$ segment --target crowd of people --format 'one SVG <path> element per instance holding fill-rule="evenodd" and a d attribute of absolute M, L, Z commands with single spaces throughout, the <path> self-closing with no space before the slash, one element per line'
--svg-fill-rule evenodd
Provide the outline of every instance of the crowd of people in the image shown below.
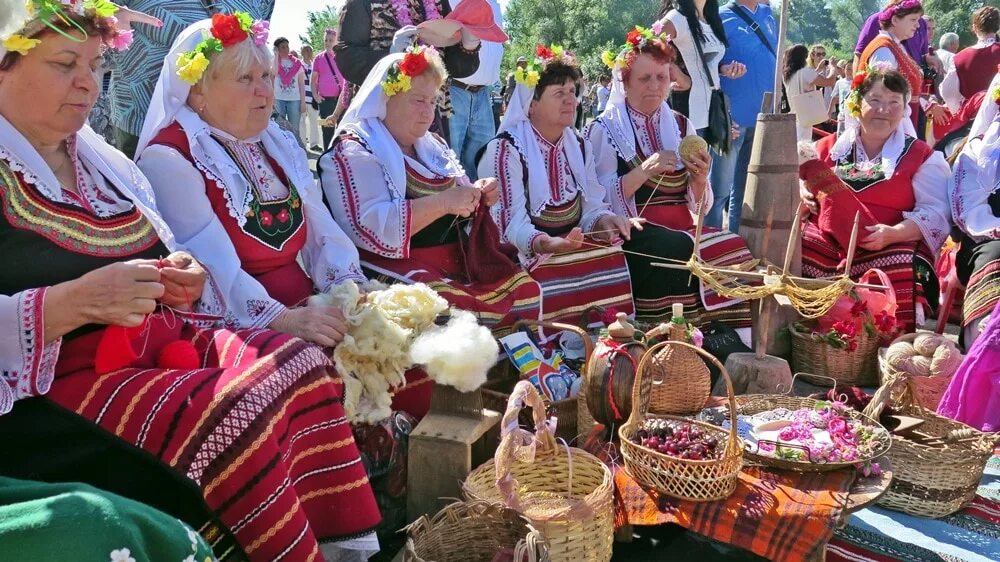
<path fill-rule="evenodd" d="M 504 45 L 494 39 L 503 17 L 495 0 L 489 0 L 494 26 L 466 26 L 444 42 L 419 24 L 446 16 L 464 0 L 347 0 L 319 55 L 291 53 L 287 39 L 268 37 L 269 2 L 125 2 L 131 9 L 100 0 L 18 0 L 8 23 L 0 19 L 0 254 L 9 267 L 0 284 L 0 435 L 7 446 L 0 460 L 0 511 L 47 498 L 79 497 L 112 516 L 81 519 L 73 532 L 96 535 L 112 560 L 255 560 L 364 559 L 379 548 L 375 532 L 385 515 L 383 491 L 373 491 L 367 458 L 393 456 L 391 438 L 356 439 L 343 407 L 343 384 L 330 357 L 349 329 L 341 309 L 308 300 L 344 282 L 424 283 L 501 337 L 523 318 L 577 323 L 595 305 L 652 323 L 668 320 L 676 302 L 695 326 L 720 323 L 749 340 L 750 303 L 728 298 L 685 271 L 655 267 L 656 262 L 686 263 L 693 255 L 712 266 L 737 267 L 753 259 L 738 231 L 757 115 L 775 81 L 778 27 L 767 3 L 739 0 L 720 8 L 715 0 L 665 0 L 657 22 L 640 22 L 603 58 L 609 75 L 595 84 L 596 116 L 581 128 L 581 63 L 567 46 L 542 45 L 518 62 L 505 87 L 502 120 L 495 122 L 488 87 L 499 80 Z M 864 224 L 850 276 L 878 267 L 887 273 L 897 297 L 899 325 L 912 332 L 938 307 L 935 258 L 950 234 L 959 239 L 958 271 L 966 287 L 964 344 L 997 346 L 1000 258 L 998 23 L 1000 10 L 985 6 L 972 17 L 979 42 L 951 56 L 952 37 L 933 55 L 920 0 L 891 0 L 863 29 L 854 62 L 830 63 L 822 46 L 793 46 L 782 61 L 789 104 L 805 111 L 809 91 L 829 88 L 820 112 L 839 115 L 831 135 L 801 145 L 804 275 L 837 276 L 846 257 L 843 217 L 859 213 Z M 429 408 L 428 376 L 413 368 L 395 394 L 394 408 L 418 420 Z M 96 75 L 111 49 L 112 145 L 87 124 L 102 88 Z M 0 550 L 14 556 L 24 544 L 42 544 L 53 519 L 17 517 Z M 953 167 L 924 139 L 926 120 L 969 133 Z M 929 97 L 922 66 L 943 64 L 942 103 Z M 799 140 L 812 141 L 814 124 L 799 120 Z M 322 147 L 315 177 L 305 149 Z"/>

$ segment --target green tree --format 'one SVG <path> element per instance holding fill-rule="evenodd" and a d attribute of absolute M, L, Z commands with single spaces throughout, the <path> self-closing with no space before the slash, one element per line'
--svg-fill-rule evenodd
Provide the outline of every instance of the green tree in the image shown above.
<path fill-rule="evenodd" d="M 798 43 L 809 45 L 820 43 L 832 48 L 837 40 L 837 29 L 828 0 L 792 0 L 790 6 L 788 38 L 791 44 Z"/>
<path fill-rule="evenodd" d="M 880 10 L 883 3 L 879 0 L 831 0 L 831 12 L 836 25 L 838 46 L 845 51 L 852 53 L 859 37 L 862 26 L 870 15 Z"/>
<path fill-rule="evenodd" d="M 505 14 L 507 32 L 511 37 L 511 42 L 506 50 L 504 68 L 509 71 L 518 56 L 532 56 L 537 43 L 547 44 L 558 43 L 575 52 L 585 73 L 591 77 L 607 70 L 600 61 L 600 53 L 605 49 L 623 42 L 625 33 L 634 25 L 650 26 L 653 22 L 658 10 L 657 3 L 649 0 L 618 0 L 613 2 L 601 0 L 511 0 Z"/>
<path fill-rule="evenodd" d="M 932 46 L 937 47 L 940 38 L 944 33 L 951 32 L 959 34 L 961 47 L 965 47 L 975 43 L 976 38 L 971 29 L 971 16 L 974 11 L 985 5 L 1000 7 L 1000 0 L 924 0 L 924 11 L 935 20 L 935 36 L 932 40 Z"/>
<path fill-rule="evenodd" d="M 311 45 L 317 54 L 324 50 L 324 35 L 325 29 L 330 28 L 336 29 L 339 22 L 339 15 L 333 6 L 328 6 L 321 10 L 313 11 L 309 11 L 307 15 L 309 23 L 306 33 L 299 36 L 299 40 L 303 45 L 307 44 Z"/>

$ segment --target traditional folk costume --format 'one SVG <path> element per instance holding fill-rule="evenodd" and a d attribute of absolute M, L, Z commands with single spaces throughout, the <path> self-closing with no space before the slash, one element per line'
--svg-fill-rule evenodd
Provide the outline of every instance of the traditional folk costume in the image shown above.
<path fill-rule="evenodd" d="M 858 122 L 852 118 L 853 123 L 839 137 L 829 136 L 816 144 L 820 162 L 835 171 L 841 191 L 836 197 L 849 197 L 841 210 L 821 208 L 820 216 L 814 215 L 804 221 L 802 235 L 802 271 L 805 276 L 817 278 L 841 274 L 847 249 L 845 229 L 849 232 L 855 210 L 861 210 L 871 224 L 895 225 L 905 220 L 914 221 L 922 235 L 922 240 L 890 245 L 876 252 L 858 247 L 849 276 L 855 280 L 871 268 L 881 269 L 889 276 L 899 305 L 896 315 L 898 324 L 908 333 L 923 323 L 925 306 L 937 307 L 938 281 L 933 267 L 934 258 L 950 231 L 946 186 L 950 170 L 942 155 L 923 142 L 903 133 L 905 118 L 886 142 L 880 154 L 867 156 L 859 137 Z M 859 240 L 863 240 L 868 234 L 863 227 L 859 230 Z M 821 217 L 837 217 L 841 218 L 831 227 L 831 222 Z M 804 163 L 799 176 L 808 169 Z M 808 186 L 811 177 L 805 177 Z"/>
<path fill-rule="evenodd" d="M 507 273 L 488 282 L 476 281 L 477 275 L 465 223 L 453 215 L 443 216 L 417 233 L 410 230 L 411 200 L 445 191 L 456 185 L 469 185 L 455 153 L 437 136 L 429 132 L 415 142 L 416 158 L 406 157 L 383 123 L 387 97 L 381 85 L 393 64 L 403 59 L 403 53 L 383 58 L 368 77 L 342 120 L 330 150 L 319 159 L 318 167 L 322 188 L 333 216 L 360 249 L 361 263 L 370 276 L 386 281 L 427 284 L 457 308 L 473 312 L 481 323 L 500 335 L 508 333 L 517 319 L 538 319 L 541 293 L 538 284 L 506 258 Z"/>
<path fill-rule="evenodd" d="M 237 331 L 202 329 L 181 321 L 171 308 L 149 316 L 141 337 L 133 343 L 137 358 L 127 367 L 100 374 L 95 369 L 99 347 L 109 328 L 87 325 L 53 341 L 45 342 L 44 304 L 47 288 L 113 263 L 140 258 L 157 259 L 181 247 L 157 211 L 151 187 L 137 167 L 87 126 L 67 140 L 82 199 L 62 189 L 53 172 L 21 133 L 0 116 L 0 257 L 10 270 L 0 281 L 0 414 L 0 440 L 6 447 L 0 458 L 0 475 L 56 481 L 83 481 L 149 503 L 185 520 L 210 540 L 218 558 L 225 560 L 307 559 L 320 556 L 320 543 L 367 536 L 380 517 L 341 405 L 342 386 L 323 350 L 290 336 L 259 329 Z M 157 367 L 159 351 L 168 343 L 180 340 L 192 342 L 201 368 L 167 370 Z M 200 312 L 222 313 L 222 293 L 209 282 L 199 304 Z M 374 541 L 358 540 L 335 545 L 374 550 Z"/>
<path fill-rule="evenodd" d="M 921 96 L 923 84 L 923 72 L 919 63 L 910 56 L 899 40 L 884 29 L 869 43 L 860 56 L 858 62 L 858 73 L 877 63 L 884 64 L 902 74 L 906 79 L 911 89 L 908 119 L 904 119 L 905 133 L 915 138 L 921 106 Z"/>
<path fill-rule="evenodd" d="M 521 264 L 542 287 L 542 314 L 544 320 L 577 324 L 589 307 L 598 306 L 632 314 L 634 310 L 628 266 L 621 248 L 596 241 L 590 234 L 600 218 L 613 214 L 603 188 L 597 180 L 591 148 L 573 127 L 567 127 L 555 145 L 542 137 L 529 121 L 528 112 L 534 89 L 518 82 L 496 138 L 487 145 L 479 164 L 479 177 L 497 177 L 500 185 L 500 201 L 491 210 L 506 242 L 517 248 Z M 536 254 L 531 244 L 543 234 L 556 237 L 565 235 L 578 226 L 585 234 L 585 242 L 578 250 L 560 254 Z"/>
<path fill-rule="evenodd" d="M 644 115 L 627 103 L 620 69 L 615 69 L 612 91 L 606 110 L 587 128 L 586 135 L 593 149 L 598 179 L 606 190 L 614 212 L 620 216 L 645 218 L 648 222 L 642 231 L 633 231 L 631 240 L 624 243 L 624 250 L 660 256 L 664 260 L 686 262 L 692 255 L 695 226 L 691 213 L 698 213 L 698 204 L 689 187 L 688 173 L 679 160 L 680 169 L 651 179 L 639 188 L 632 197 L 625 197 L 621 179 L 651 155 L 660 150 L 676 151 L 683 136 L 696 134 L 690 122 L 663 102 L 651 115 Z M 652 266 L 650 258 L 626 253 L 631 274 L 637 317 L 656 321 L 669 321 L 672 303 L 682 302 L 686 319 L 698 325 L 706 325 L 713 320 L 722 321 L 735 328 L 750 327 L 749 304 L 724 297 L 686 273 Z M 753 258 L 739 235 L 704 227 L 699 247 L 700 258 L 713 266 L 725 267 L 743 263 Z M 709 209 L 712 203 L 712 189 L 707 185 L 703 205 Z"/>
<path fill-rule="evenodd" d="M 952 218 L 963 233 L 956 265 L 959 278 L 966 288 L 963 310 L 963 325 L 965 329 L 965 343 L 971 346 L 985 320 L 1000 299 L 1000 176 L 997 171 L 1000 157 L 1000 115 L 997 101 L 989 94 L 979 112 L 968 142 L 956 162 L 950 193 Z M 987 92 L 1000 91 L 1000 77 L 996 77 Z"/>
<path fill-rule="evenodd" d="M 73 549 L 72 559 L 80 560 L 136 562 L 183 561 L 211 562 L 216 560 L 211 548 L 197 532 L 176 518 L 138 502 L 82 484 L 74 483 L 46 483 L 0 477 L 0 560 L 62 560 L 67 558 L 67 546 Z"/>
<path fill-rule="evenodd" d="M 988 103 L 987 90 L 1000 62 L 1000 46 L 994 36 L 982 38 L 974 45 L 964 49 L 954 56 L 952 67 L 943 80 L 940 87 L 941 95 L 953 115 L 945 127 L 935 126 L 935 137 L 941 139 L 947 135 L 968 125 L 974 120 L 984 102 Z"/>

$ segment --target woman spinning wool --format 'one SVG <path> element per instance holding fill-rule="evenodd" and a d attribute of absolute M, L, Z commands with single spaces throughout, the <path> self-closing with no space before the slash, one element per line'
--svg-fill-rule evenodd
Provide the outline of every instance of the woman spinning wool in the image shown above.
<path fill-rule="evenodd" d="M 575 92 L 581 75 L 572 55 L 556 45 L 550 48 L 538 45 L 536 58 L 514 74 L 517 84 L 500 127 L 500 134 L 488 144 L 479 164 L 479 177 L 497 177 L 500 184 L 499 204 L 492 210 L 505 241 L 516 246 L 522 266 L 542 285 L 542 312 L 544 320 L 577 323 L 582 312 L 594 305 L 629 313 L 634 311 L 627 263 L 619 245 L 633 235 L 632 222 L 612 212 L 603 188 L 597 180 L 592 152 L 589 145 L 573 128 L 577 103 Z"/>
<path fill-rule="evenodd" d="M 1000 153 L 1000 75 L 994 78 L 973 125 L 968 141 L 956 163 L 951 190 L 951 209 L 954 220 L 963 233 L 957 264 L 959 277 L 966 289 L 963 307 L 964 342 L 967 346 L 972 345 L 1000 298 L 1000 177 L 998 167 Z"/>
<path fill-rule="evenodd" d="M 193 323 L 221 319 L 223 297 L 199 263 L 184 251 L 158 212 L 150 185 L 138 168 L 84 124 L 100 90 L 94 74 L 105 46 L 126 47 L 128 38 L 108 18 L 108 4 L 84 11 L 91 3 L 32 0 L 35 18 L 6 42 L 0 66 L 0 256 L 9 269 L 0 282 L 0 372 L 0 439 L 5 445 L 0 475 L 56 481 L 84 481 L 151 504 L 218 538 L 213 545 L 220 559 L 272 560 L 281 556 L 303 560 L 340 548 L 378 550 L 368 534 L 380 517 L 341 405 L 342 387 L 324 351 L 291 336 L 260 329 L 244 331 L 197 329 Z"/>
<path fill-rule="evenodd" d="M 674 55 L 664 36 L 655 36 L 654 31 L 635 28 L 618 55 L 606 53 L 605 58 L 613 69 L 613 86 L 607 109 L 587 128 L 586 135 L 592 147 L 598 179 L 606 190 L 614 212 L 619 216 L 648 220 L 642 231 L 635 231 L 623 246 L 624 250 L 687 261 L 693 248 L 694 223 L 692 217 L 701 204 L 707 210 L 712 204 L 712 192 L 707 180 L 711 161 L 706 148 L 698 148 L 681 157 L 677 152 L 697 139 L 691 122 L 671 109 L 665 100 L 669 87 L 669 67 Z M 749 327 L 749 306 L 721 297 L 686 274 L 650 265 L 650 259 L 627 253 L 637 315 L 652 319 L 669 319 L 671 302 L 682 302 L 685 306 L 685 316 L 700 325 L 714 319 L 723 320 L 738 327 Z M 739 235 L 706 228 L 700 244 L 700 257 L 715 266 L 726 267 L 753 259 Z"/>
<path fill-rule="evenodd" d="M 425 282 L 457 308 L 475 312 L 480 322 L 499 334 L 508 332 L 518 318 L 538 318 L 539 286 L 498 249 L 499 238 L 488 209 L 498 198 L 497 180 L 485 176 L 474 184 L 469 182 L 455 154 L 440 137 L 428 132 L 434 118 L 436 97 L 447 76 L 440 57 L 433 48 L 413 47 L 404 53 L 385 56 L 370 74 L 342 120 L 330 150 L 319 160 L 320 181 L 332 214 L 360 249 L 362 265 L 378 278 L 408 283 Z"/>
<path fill-rule="evenodd" d="M 937 302 L 938 282 L 933 269 L 933 258 L 950 232 L 946 187 L 950 170 L 942 155 L 924 143 L 905 133 L 903 122 L 910 92 L 906 77 L 893 70 L 872 68 L 855 76 L 846 106 L 850 113 L 844 134 L 821 139 L 815 147 L 819 157 L 800 164 L 803 202 L 812 214 L 803 225 L 803 274 L 810 277 L 827 277 L 842 273 L 855 213 L 862 215 L 856 254 L 849 276 L 856 278 L 872 267 L 883 270 L 890 278 L 898 300 L 897 322 L 909 333 L 924 321 L 924 307 Z"/>

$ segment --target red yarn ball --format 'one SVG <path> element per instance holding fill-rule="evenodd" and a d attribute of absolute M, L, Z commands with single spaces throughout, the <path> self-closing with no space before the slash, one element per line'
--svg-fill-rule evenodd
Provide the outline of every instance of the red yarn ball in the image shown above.
<path fill-rule="evenodd" d="M 196 348 L 190 341 L 184 340 L 169 342 L 160 351 L 157 358 L 157 367 L 165 369 L 183 369 L 187 370 L 199 368 L 201 365 L 201 358 Z"/>

